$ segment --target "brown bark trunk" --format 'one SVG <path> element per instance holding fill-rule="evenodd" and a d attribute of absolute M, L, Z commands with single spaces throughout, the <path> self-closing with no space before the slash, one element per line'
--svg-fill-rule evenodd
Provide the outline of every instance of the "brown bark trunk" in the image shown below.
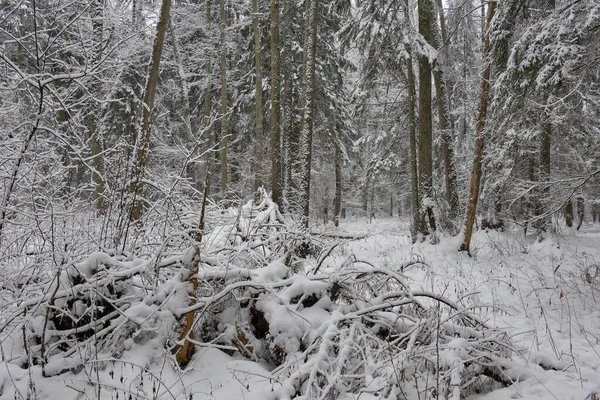
<path fill-rule="evenodd" d="M 162 54 L 165 34 L 169 18 L 171 0 L 163 0 L 161 7 L 158 21 L 156 27 L 156 34 L 154 39 L 152 56 L 149 68 L 147 81 L 145 86 L 141 127 L 138 138 L 134 179 L 131 189 L 134 198 L 134 202 L 131 217 L 132 221 L 139 222 L 143 214 L 143 188 L 141 180 L 142 179 L 146 169 L 151 130 L 151 120 L 154 103 L 159 72 L 159 66 Z"/>
<path fill-rule="evenodd" d="M 459 251 L 466 251 L 470 256 L 470 245 L 476 214 L 480 183 L 482 172 L 482 166 L 484 146 L 484 130 L 486 119 L 491 73 L 491 62 L 490 57 L 491 49 L 489 36 L 489 32 L 496 8 L 496 1 L 491 1 L 488 7 L 487 24 L 487 28 L 485 36 L 484 55 L 485 65 L 482 76 L 477 124 L 476 123 L 474 158 L 471 175 L 469 197 L 465 221 L 465 233 L 464 240 Z"/>
<path fill-rule="evenodd" d="M 198 286 L 198 281 L 197 274 L 199 269 L 200 259 L 200 247 L 204 233 L 206 204 L 208 195 L 209 185 L 209 173 L 207 172 L 205 180 L 203 198 L 198 229 L 195 235 L 195 255 L 188 272 L 186 279 L 191 284 L 191 289 L 188 294 L 189 298 L 189 306 L 196 304 L 196 294 Z M 193 329 L 195 318 L 195 311 L 190 311 L 185 315 L 183 323 L 180 328 L 179 343 L 172 349 L 172 353 L 174 354 L 178 363 L 183 366 L 188 364 L 194 352 L 194 345 L 190 339 L 194 341 L 194 334 Z"/>

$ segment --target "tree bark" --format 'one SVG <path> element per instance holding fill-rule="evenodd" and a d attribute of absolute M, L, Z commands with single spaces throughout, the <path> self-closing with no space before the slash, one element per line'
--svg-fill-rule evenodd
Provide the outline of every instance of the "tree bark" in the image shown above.
<path fill-rule="evenodd" d="M 213 101 L 214 89 L 212 86 L 212 78 L 213 70 L 210 57 L 207 57 L 205 63 L 205 72 L 206 76 L 205 81 L 204 99 L 203 108 L 202 124 L 208 138 L 211 138 L 211 132 L 208 131 L 211 123 L 211 116 L 213 108 Z M 212 27 L 213 23 L 212 14 L 212 0 L 206 0 L 206 14 L 205 16 L 206 32 L 213 32 Z M 205 171 L 211 171 L 214 167 L 211 161 L 211 152 L 207 151 L 205 158 Z M 209 186 L 215 187 L 216 185 L 211 183 L 211 180 L 216 178 L 217 172 L 213 175 L 211 172 L 209 179 Z M 210 149 L 211 145 L 209 139 L 207 147 Z M 218 163 L 218 155 L 215 154 L 216 158 Z"/>
<path fill-rule="evenodd" d="M 334 135 L 335 157 L 335 187 L 334 210 L 334 225 L 338 228 L 341 215 L 342 205 L 342 158 L 337 127 L 334 127 L 335 131 Z"/>
<path fill-rule="evenodd" d="M 252 0 L 252 17 L 255 52 L 255 115 L 254 138 L 253 172 L 254 174 L 254 188 L 255 194 L 263 184 L 262 180 L 261 165 L 260 161 L 263 159 L 264 151 L 263 109 L 262 90 L 262 73 L 261 50 L 259 23 L 258 0 Z"/>
<path fill-rule="evenodd" d="M 297 133 L 295 127 L 293 92 L 293 80 L 292 49 L 291 43 L 292 31 L 291 27 L 293 14 L 292 0 L 283 0 L 284 7 L 283 14 L 283 51 L 282 55 L 283 75 L 283 127 L 282 131 L 283 153 L 283 181 L 282 196 L 286 199 L 280 206 L 280 210 L 285 211 L 285 209 L 292 200 L 293 173 L 295 169 L 296 158 L 295 157 L 297 146 Z"/>
<path fill-rule="evenodd" d="M 540 220 L 538 226 L 539 231 L 544 232 L 550 232 L 552 228 L 552 216 L 548 204 L 548 198 L 550 191 L 551 161 L 551 144 L 552 126 L 548 123 L 543 123 L 541 128 L 540 137 L 540 150 L 539 173 L 539 185 L 540 183 L 539 197 L 538 201 L 540 206 L 540 211 L 539 216 Z"/>
<path fill-rule="evenodd" d="M 226 18 L 225 9 L 225 0 L 220 0 L 220 21 L 219 25 L 220 49 L 220 70 L 221 92 L 221 129 L 220 142 L 219 144 L 221 149 L 220 153 L 221 183 L 221 194 L 224 195 L 228 186 L 228 146 L 229 122 L 227 98 L 227 81 L 226 58 L 225 31 Z"/>
<path fill-rule="evenodd" d="M 271 0 L 271 177 L 272 199 L 274 203 L 281 204 L 282 197 L 281 168 L 281 113 L 280 90 L 280 58 L 279 35 L 279 0 Z"/>
<path fill-rule="evenodd" d="M 307 54 L 306 66 L 304 75 L 302 96 L 304 109 L 303 112 L 300 147 L 301 166 L 300 171 L 300 185 L 299 204 L 303 219 L 303 225 L 307 228 L 310 208 L 310 193 L 311 177 L 312 155 L 312 146 L 314 122 L 313 118 L 315 94 L 316 56 L 319 0 L 311 0 L 308 15 L 309 20 L 307 24 L 308 28 L 305 39 L 305 50 Z"/>
<path fill-rule="evenodd" d="M 419 167 L 419 184 L 420 214 L 418 229 L 419 233 L 424 236 L 429 234 L 429 227 L 435 234 L 436 227 L 433 213 L 432 176 L 432 116 L 431 103 L 432 99 L 431 88 L 431 66 L 430 61 L 425 55 L 419 58 L 419 141 L 418 145 Z M 429 44 L 434 45 L 433 25 L 434 21 L 434 12 L 431 0 L 418 0 L 418 6 L 419 32 Z"/>
<path fill-rule="evenodd" d="M 569 199 L 566 204 L 565 213 L 565 220 L 566 224 L 568 227 L 572 227 L 573 225 L 574 212 L 573 211 L 573 204 L 571 199 Z"/>
<path fill-rule="evenodd" d="M 197 276 L 200 262 L 200 247 L 203 236 L 205 224 L 206 204 L 209 191 L 209 172 L 207 171 L 205 180 L 202 204 L 198 229 L 195 236 L 195 255 L 188 270 L 188 274 L 185 278 L 190 285 L 191 289 L 188 294 L 189 298 L 188 306 L 193 306 L 196 302 L 196 294 L 198 286 L 198 280 Z M 184 317 L 184 321 L 180 329 L 179 343 L 171 350 L 175 356 L 176 360 L 180 365 L 184 366 L 188 364 L 194 352 L 195 345 L 190 340 L 194 340 L 194 334 L 193 329 L 195 318 L 195 311 L 190 311 Z"/>
<path fill-rule="evenodd" d="M 486 119 L 491 73 L 491 63 L 490 56 L 491 50 L 489 32 L 497 5 L 495 0 L 490 2 L 488 6 L 487 27 L 485 35 L 484 54 L 485 65 L 483 71 L 480 92 L 480 99 L 478 111 L 478 117 L 476 126 L 474 156 L 471 175 L 469 197 L 467 208 L 464 228 L 465 232 L 464 240 L 459 250 L 466 251 L 470 256 L 470 245 L 476 214 L 482 170 L 482 166 L 484 146 L 484 130 Z"/>
<path fill-rule="evenodd" d="M 436 65 L 433 71 L 439 125 L 441 142 L 442 147 L 445 171 L 445 188 L 446 200 L 449 206 L 449 216 L 451 220 L 455 219 L 458 215 L 459 203 L 459 199 L 456 186 L 456 174 L 454 166 L 454 153 L 452 145 L 454 136 L 454 128 L 451 119 L 450 105 L 448 93 L 441 62 L 439 56 Z M 436 0 L 438 4 L 438 11 L 441 29 L 441 44 L 440 41 L 440 34 L 434 19 L 433 27 L 434 33 L 435 46 L 441 54 L 444 54 L 444 59 L 447 63 L 447 53 L 446 49 L 447 41 L 447 36 L 443 11 L 441 7 L 441 0 Z M 440 51 L 441 46 L 444 46 L 444 50 Z"/>
<path fill-rule="evenodd" d="M 416 123 L 415 114 L 416 99 L 415 86 L 415 79 L 413 70 L 412 59 L 410 58 L 406 61 L 407 67 L 408 99 L 408 122 L 409 152 L 410 175 L 411 183 L 411 204 L 412 208 L 411 229 L 411 235 L 414 243 L 416 241 L 419 221 L 419 209 L 420 209 L 418 172 L 417 167 Z"/>
<path fill-rule="evenodd" d="M 136 160 L 134 180 L 131 186 L 131 191 L 134 198 L 134 203 L 131 215 L 131 220 L 136 222 L 140 221 L 143 214 L 143 192 L 142 179 L 146 169 L 151 130 L 151 120 L 154 103 L 159 72 L 159 65 L 161 59 L 166 29 L 168 24 L 171 0 L 163 0 L 162 3 L 156 29 L 151 60 L 144 92 L 143 108 L 141 126 L 137 143 Z"/>
<path fill-rule="evenodd" d="M 97 213 L 102 214 L 105 212 L 105 204 L 104 193 L 105 189 L 104 174 L 104 161 L 102 153 L 102 139 L 97 129 L 96 116 L 96 109 L 100 106 L 92 99 L 90 106 L 88 121 L 90 136 L 90 143 L 94 170 L 92 173 L 92 178 L 95 188 L 95 203 Z M 103 34 L 103 22 L 104 0 L 95 0 L 91 10 L 92 30 L 94 53 L 92 64 L 97 67 L 102 58 Z M 92 92 L 98 94 L 99 88 L 97 84 L 93 83 L 91 89 Z"/>

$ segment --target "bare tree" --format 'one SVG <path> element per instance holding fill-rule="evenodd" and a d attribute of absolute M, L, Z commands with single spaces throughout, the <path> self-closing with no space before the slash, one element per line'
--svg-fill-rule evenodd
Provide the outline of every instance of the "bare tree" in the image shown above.
<path fill-rule="evenodd" d="M 490 55 L 491 51 L 490 38 L 490 29 L 497 5 L 495 0 L 489 2 L 487 18 L 487 28 L 485 33 L 484 56 L 485 62 L 482 77 L 480 92 L 480 98 L 478 110 L 478 117 L 476 126 L 474 156 L 470 181 L 470 188 L 464 228 L 464 239 L 459 251 L 465 251 L 470 255 L 470 244 L 476 215 L 482 171 L 482 166 L 484 146 L 484 131 L 486 119 L 490 85 L 491 69 L 491 64 Z"/>
<path fill-rule="evenodd" d="M 151 121 L 154 104 L 159 72 L 159 67 L 163 49 L 164 39 L 169 19 L 171 0 L 163 0 L 156 28 L 152 54 L 144 94 L 143 108 L 141 126 L 137 141 L 136 161 L 134 167 L 134 180 L 131 185 L 131 191 L 134 197 L 134 202 L 130 220 L 139 222 L 143 214 L 143 188 L 142 181 L 147 165 L 149 147 L 151 130 Z"/>

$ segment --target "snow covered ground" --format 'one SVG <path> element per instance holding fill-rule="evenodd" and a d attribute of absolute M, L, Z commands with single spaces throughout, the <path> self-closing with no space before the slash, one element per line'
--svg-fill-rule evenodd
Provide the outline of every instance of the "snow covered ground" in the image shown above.
<path fill-rule="evenodd" d="M 521 363 L 531 371 L 531 378 L 507 388 L 496 390 L 489 394 L 472 397 L 479 400 L 530 399 L 595 399 L 591 393 L 600 392 L 600 225 L 585 225 L 581 231 L 568 230 L 564 235 L 538 243 L 531 237 L 523 238 L 522 232 L 478 231 L 472 240 L 473 259 L 456 251 L 460 243 L 454 238 L 443 238 L 439 245 L 424 243 L 412 245 L 404 227 L 391 219 L 370 224 L 345 224 L 344 229 L 355 231 L 376 231 L 369 238 L 350 244 L 349 249 L 362 259 L 375 259 L 390 266 L 408 259 L 423 259 L 431 268 L 407 272 L 416 288 L 442 293 L 453 299 L 462 299 L 465 304 L 490 306 L 477 310 L 492 325 L 506 329 L 512 337 L 515 345 L 527 350 Z M 536 365 L 540 362 L 555 369 L 544 370 Z"/>
<path fill-rule="evenodd" d="M 585 225 L 580 232 L 568 230 L 561 236 L 539 243 L 519 232 L 477 231 L 472 242 L 473 258 L 456 251 L 459 245 L 457 238 L 443 237 L 437 246 L 426 243 L 411 244 L 406 224 L 394 219 L 375 219 L 372 224 L 362 220 L 343 221 L 340 230 L 352 236 L 367 235 L 362 239 L 350 241 L 335 250 L 323 265 L 321 273 L 352 254 L 357 258 L 388 268 L 396 268 L 410 260 L 424 261 L 427 266 L 416 264 L 403 271 L 411 280 L 411 288 L 442 294 L 468 308 L 490 324 L 507 330 L 515 346 L 522 350 L 523 358 L 515 361 L 515 368 L 527 369 L 528 378 L 507 388 L 500 388 L 486 394 L 470 396 L 474 400 L 525 399 L 598 400 L 600 391 L 600 225 Z M 199 347 L 192 361 L 184 372 L 175 368 L 161 342 L 151 338 L 137 344 L 135 339 L 117 361 L 103 354 L 96 358 L 105 367 L 99 370 L 88 364 L 83 369 L 44 379 L 39 368 L 23 369 L 5 361 L 11 356 L 3 353 L 0 365 L 0 399 L 17 399 L 34 398 L 54 400 L 91 399 L 269 399 L 280 384 L 270 375 L 270 366 L 247 360 L 237 354 L 230 356 L 215 348 Z M 343 399 L 375 399 L 380 397 L 366 393 Z M 413 398 L 420 400 L 430 399 L 424 394 Z"/>

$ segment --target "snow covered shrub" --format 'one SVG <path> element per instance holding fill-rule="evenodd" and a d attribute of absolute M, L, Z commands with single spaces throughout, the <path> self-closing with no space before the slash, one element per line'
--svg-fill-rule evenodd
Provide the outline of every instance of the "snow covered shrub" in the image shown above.
<path fill-rule="evenodd" d="M 169 255 L 163 253 L 164 248 L 143 257 L 123 252 L 100 252 L 61 266 L 50 284 L 39 284 L 37 295 L 13 307 L 13 312 L 2 328 L 2 347 L 4 361 L 29 368 L 40 368 L 45 376 L 80 370 L 91 363 L 102 369 L 103 360 L 118 360 L 124 352 L 144 345 L 163 357 L 188 342 L 198 347 L 212 347 L 271 365 L 275 399 L 343 399 L 347 395 L 369 394 L 375 398 L 444 398 L 456 400 L 497 383 L 508 385 L 516 376 L 508 368 L 512 348 L 504 333 L 489 328 L 474 314 L 448 299 L 431 292 L 411 289 L 409 277 L 404 272 L 414 261 L 392 268 L 384 268 L 350 254 L 338 265 L 331 263 L 321 269 L 339 239 L 316 237 L 285 220 L 265 192 L 258 206 L 251 201 L 237 209 L 218 211 L 219 224 L 212 223 L 209 210 L 206 230 L 201 243 L 195 243 L 187 250 Z M 190 330 L 181 328 L 191 321 Z"/>

